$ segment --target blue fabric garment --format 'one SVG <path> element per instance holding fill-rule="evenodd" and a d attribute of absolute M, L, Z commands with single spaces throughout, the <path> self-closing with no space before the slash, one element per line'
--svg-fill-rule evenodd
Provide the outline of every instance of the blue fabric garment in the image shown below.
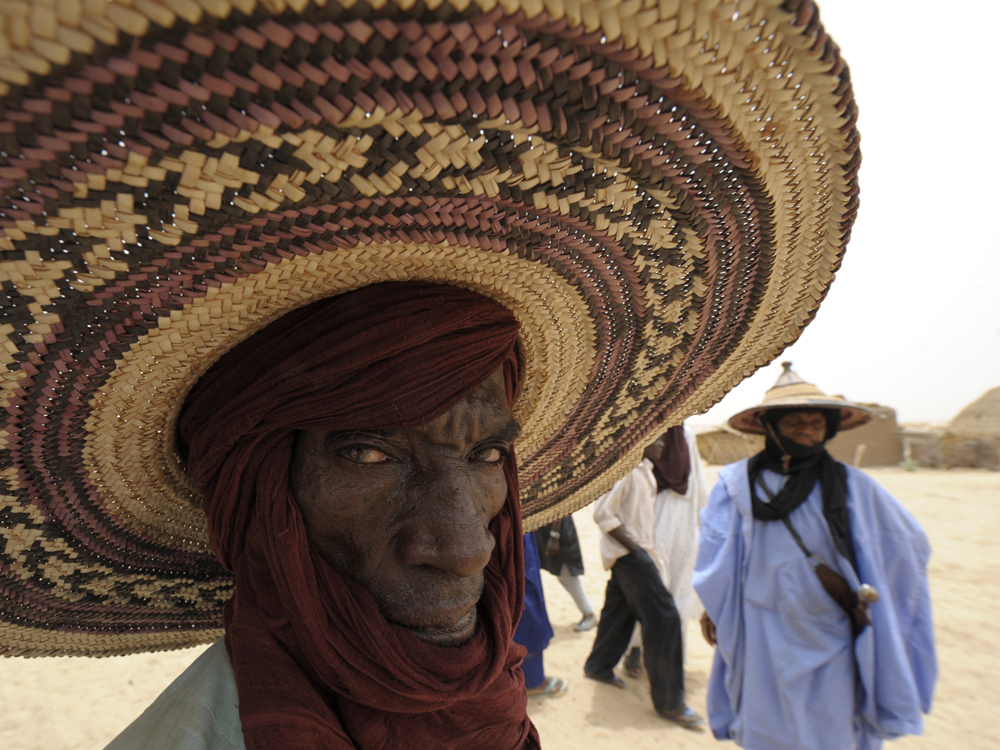
<path fill-rule="evenodd" d="M 542 651 L 526 653 L 521 667 L 525 677 L 525 687 L 530 690 L 541 686 L 545 679 L 544 660 Z"/>
<path fill-rule="evenodd" d="M 513 640 L 527 649 L 533 660 L 522 667 L 525 673 L 527 688 L 538 687 L 527 683 L 529 677 L 544 676 L 541 653 L 547 646 L 553 635 L 553 631 L 547 614 L 540 572 L 540 562 L 534 534 L 529 532 L 524 537 L 525 583 L 524 606 Z"/>
<path fill-rule="evenodd" d="M 826 593 L 804 555 L 783 523 L 757 521 L 752 518 L 746 460 L 723 468 L 702 519 L 700 543 L 693 584 L 715 626 L 718 641 L 707 695 L 710 726 L 718 739 L 731 739 L 747 750 L 877 750 L 882 740 L 922 732 L 922 716 L 930 707 L 937 670 L 926 568 L 930 553 L 928 540 L 914 518 L 894 499 L 865 474 L 848 466 L 848 506 L 858 570 L 835 551 L 823 513 L 819 484 L 789 519 L 807 547 L 856 588 L 862 581 L 876 587 L 882 598 L 870 608 L 874 624 L 852 640 L 849 618 Z M 778 491 L 785 477 L 765 471 L 763 476 L 771 491 Z"/>

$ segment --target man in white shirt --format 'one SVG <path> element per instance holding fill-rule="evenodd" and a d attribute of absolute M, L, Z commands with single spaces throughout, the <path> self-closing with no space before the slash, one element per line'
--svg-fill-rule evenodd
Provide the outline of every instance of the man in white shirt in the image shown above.
<path fill-rule="evenodd" d="M 595 642 L 584 668 L 586 677 L 621 688 L 628 686 L 612 672 L 628 648 L 636 621 L 642 622 L 644 662 L 650 683 L 653 705 L 659 715 L 688 729 L 701 730 L 705 720 L 684 703 L 682 621 L 674 602 L 661 577 L 662 562 L 654 546 L 657 485 L 652 463 L 659 458 L 664 446 L 660 438 L 646 449 L 642 463 L 595 503 L 594 518 L 602 532 L 601 551 L 604 567 L 611 570 Z"/>
<path fill-rule="evenodd" d="M 660 437 L 664 443 L 662 455 L 653 462 L 653 474 L 657 483 L 654 518 L 654 547 L 662 564 L 660 572 L 665 586 L 672 596 L 683 623 L 699 617 L 703 610 L 691 584 L 697 549 L 700 511 L 707 505 L 709 490 L 695 435 L 689 427 L 682 424 L 671 428 Z M 642 676 L 641 627 L 637 625 L 624 664 L 624 670 L 627 676 L 637 677 Z M 681 625 L 685 648 L 685 664 L 687 635 L 686 626 Z"/>

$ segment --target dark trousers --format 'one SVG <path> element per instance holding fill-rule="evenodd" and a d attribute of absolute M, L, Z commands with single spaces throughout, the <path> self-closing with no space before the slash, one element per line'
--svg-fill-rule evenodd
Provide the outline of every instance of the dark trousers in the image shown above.
<path fill-rule="evenodd" d="M 601 679 L 611 679 L 613 670 L 627 650 L 637 620 L 641 623 L 644 661 L 651 688 L 652 702 L 658 712 L 672 712 L 684 706 L 684 686 L 681 620 L 671 595 L 664 585 L 654 562 L 645 551 L 638 555 L 630 554 L 618 559 L 612 568 L 594 645 L 585 665 L 585 671 Z"/>

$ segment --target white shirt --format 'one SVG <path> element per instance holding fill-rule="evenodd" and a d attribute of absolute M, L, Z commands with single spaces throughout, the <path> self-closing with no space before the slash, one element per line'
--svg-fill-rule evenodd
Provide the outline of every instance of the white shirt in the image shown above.
<path fill-rule="evenodd" d="M 630 537 L 651 556 L 663 575 L 664 566 L 655 544 L 655 503 L 657 492 L 657 485 L 652 470 L 654 465 L 647 459 L 643 459 L 640 465 L 624 478 L 614 485 L 611 491 L 600 497 L 594 505 L 594 519 L 602 532 L 600 547 L 604 569 L 610 569 L 619 558 L 629 554 L 629 550 L 611 537 L 608 532 L 622 526 Z"/>

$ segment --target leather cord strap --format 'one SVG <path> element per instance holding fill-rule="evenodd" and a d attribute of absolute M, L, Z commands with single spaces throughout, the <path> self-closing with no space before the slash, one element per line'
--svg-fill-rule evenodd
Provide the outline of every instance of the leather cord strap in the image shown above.
<path fill-rule="evenodd" d="M 811 564 L 824 589 L 851 619 L 853 637 L 857 637 L 867 626 L 872 624 L 872 619 L 867 607 L 867 602 L 858 597 L 857 593 L 851 589 L 845 578 L 830 567 L 807 547 L 787 516 L 783 516 L 781 520 Z M 758 484 L 771 501 L 775 500 L 773 494 L 760 477 L 758 477 Z"/>

